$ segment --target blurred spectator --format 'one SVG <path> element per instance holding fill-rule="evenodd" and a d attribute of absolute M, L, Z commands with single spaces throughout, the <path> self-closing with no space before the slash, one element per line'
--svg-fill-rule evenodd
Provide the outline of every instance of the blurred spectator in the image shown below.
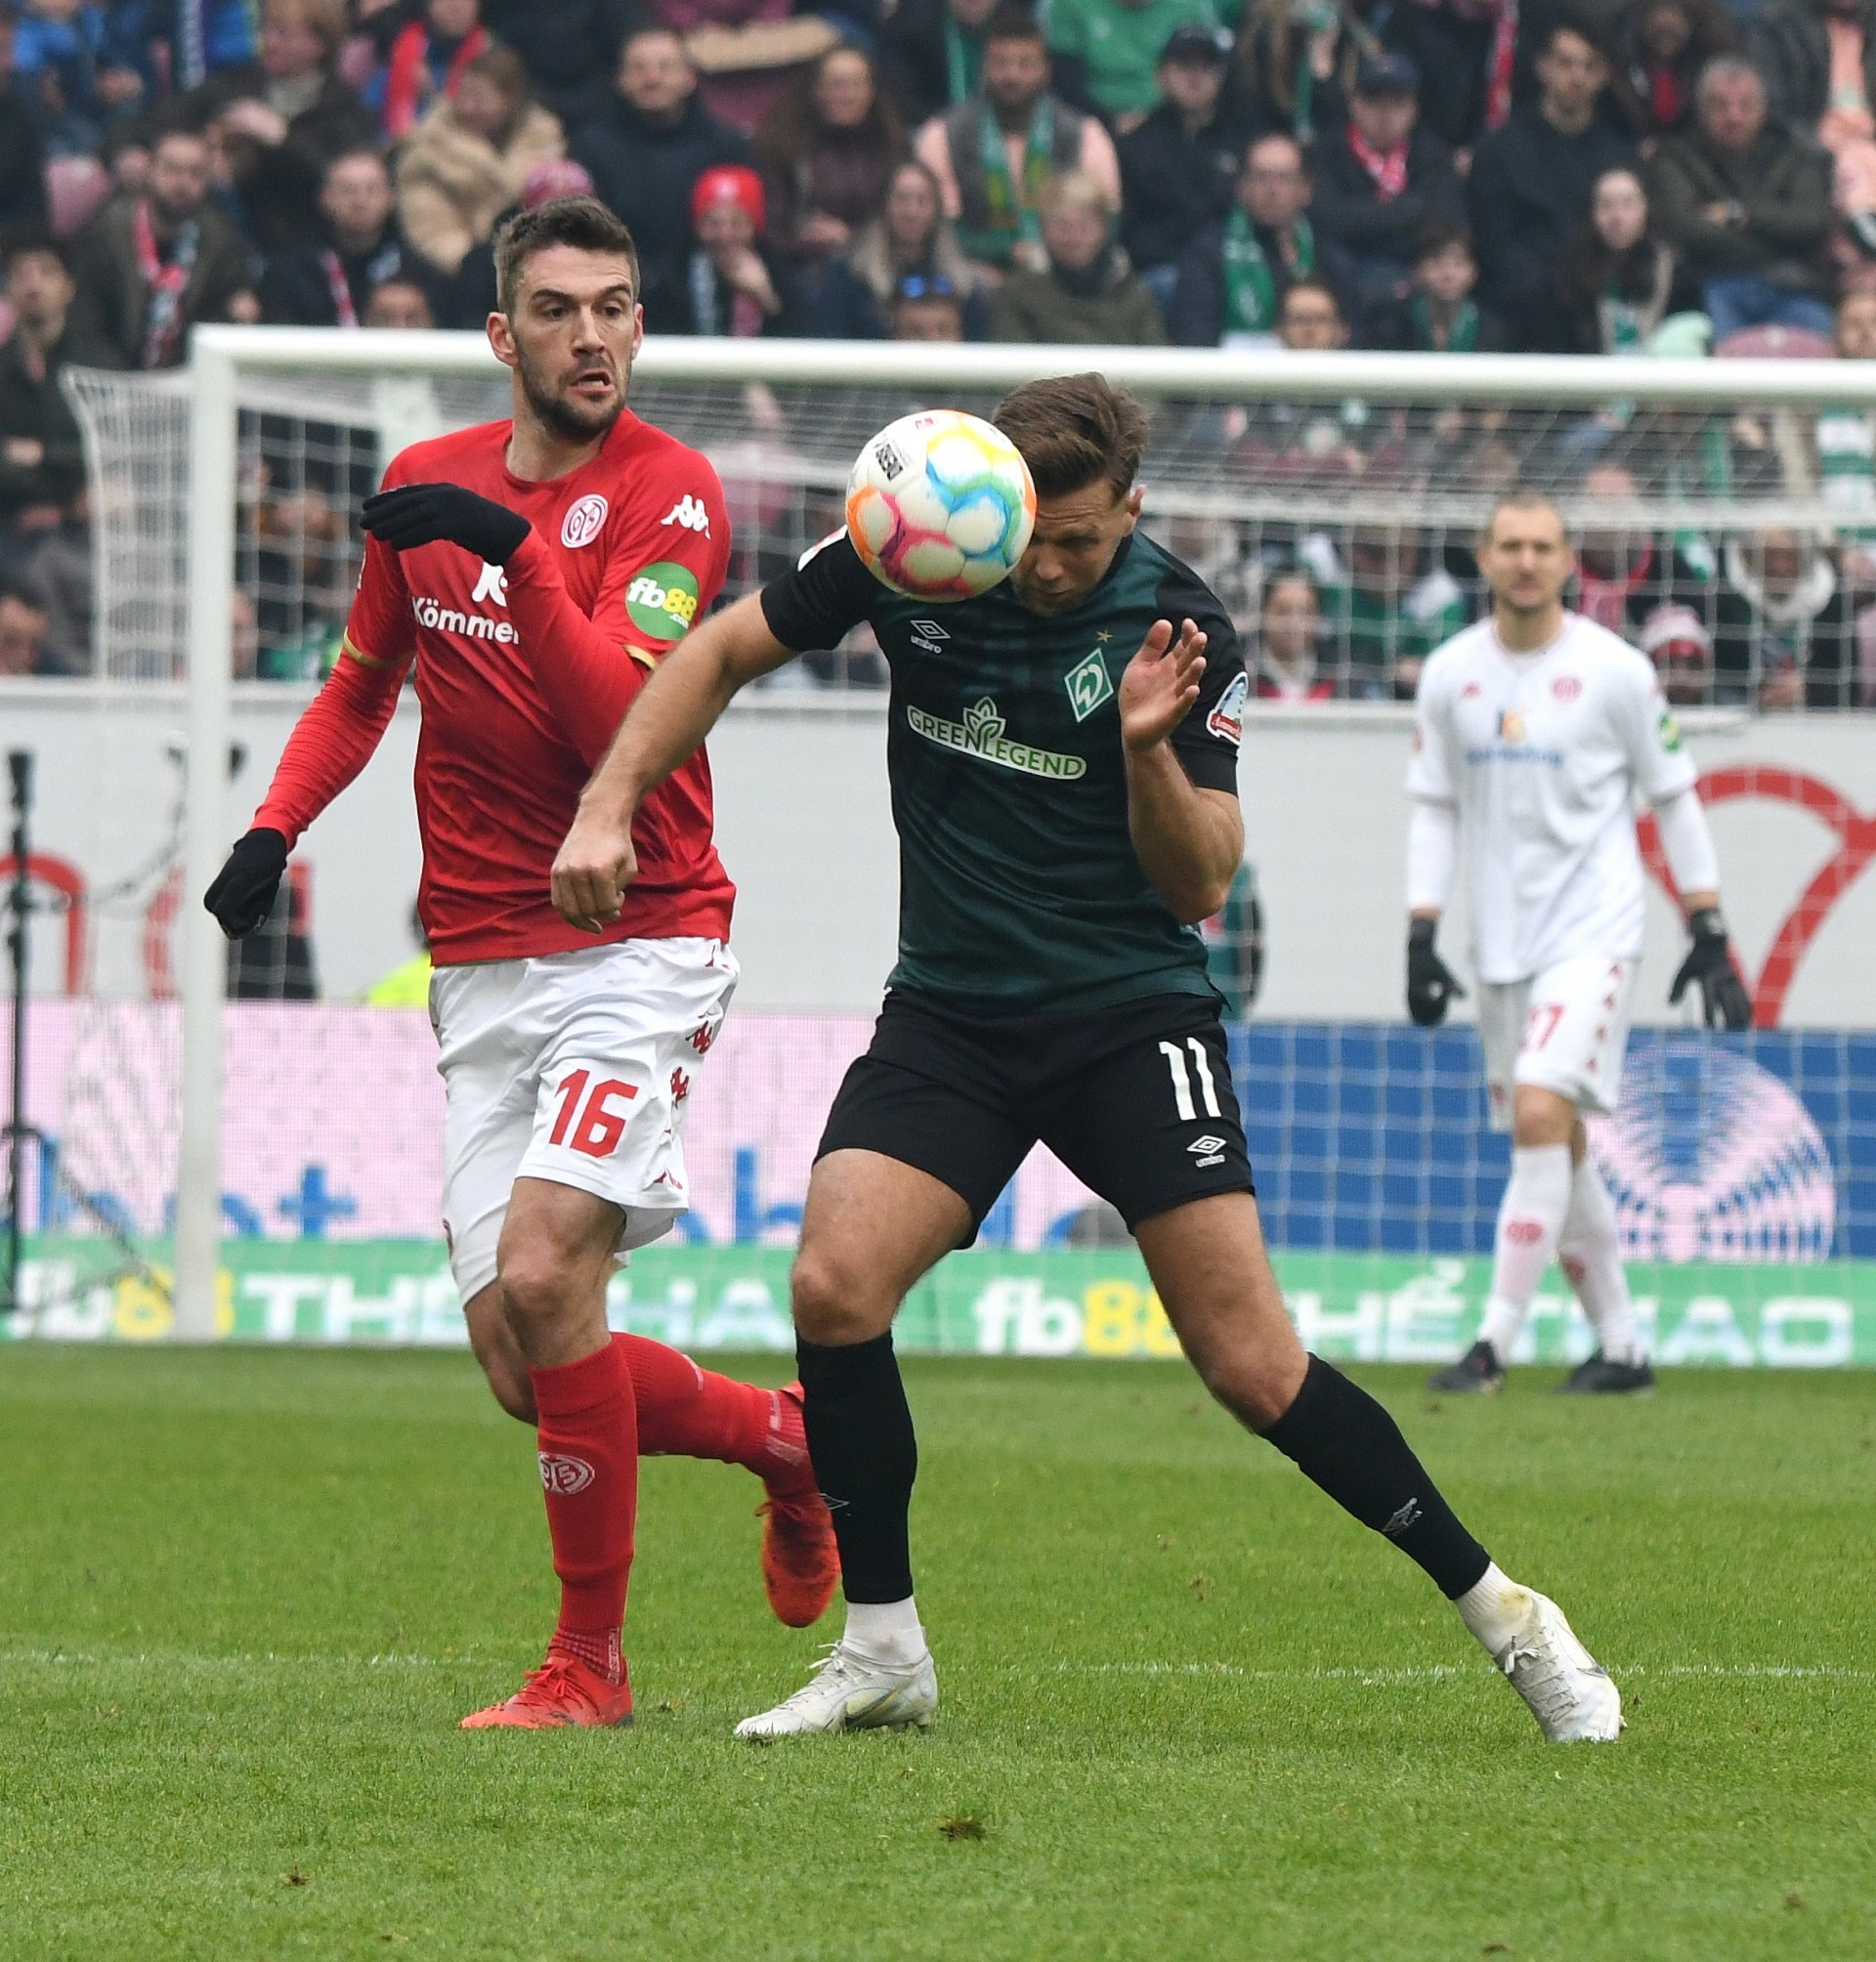
<path fill-rule="evenodd" d="M 1324 280 L 1313 276 L 1296 278 L 1285 292 L 1279 310 L 1277 338 L 1279 345 L 1292 351 L 1324 352 L 1342 349 L 1348 343 L 1348 329 L 1336 290 Z"/>
<path fill-rule="evenodd" d="M 1254 695 L 1260 701 L 1293 703 L 1332 701 L 1336 693 L 1334 676 L 1318 671 L 1321 604 L 1313 581 L 1306 570 L 1279 570 L 1265 578 L 1260 599 L 1258 629 L 1251 664 Z"/>
<path fill-rule="evenodd" d="M 210 157 L 206 139 L 185 128 L 165 131 L 153 149 L 147 195 L 107 205 L 74 241 L 71 260 L 75 290 L 71 313 L 72 330 L 81 342 L 106 348 L 113 364 L 146 369 L 174 366 L 186 358 L 188 329 L 198 321 L 257 318 L 259 305 L 249 285 L 248 254 L 225 219 L 208 203 Z"/>
<path fill-rule="evenodd" d="M 14 678 L 45 673 L 45 647 L 49 613 L 42 593 L 31 581 L 15 575 L 0 573 L 0 678 Z"/>
<path fill-rule="evenodd" d="M 1051 67 L 1043 32 L 1033 16 L 1017 8 L 1001 8 L 986 27 L 981 93 L 927 123 L 917 134 L 915 150 L 938 180 L 947 214 L 959 224 L 960 244 L 992 279 L 1018 262 L 1041 267 L 1039 192 L 1046 180 L 1074 169 L 1095 180 L 1113 210 L 1121 204 L 1119 168 L 1110 138 L 1096 119 L 1075 110 L 1050 92 Z"/>
<path fill-rule="evenodd" d="M 1325 537 L 1312 538 L 1304 548 L 1324 589 L 1328 636 L 1346 665 L 1345 693 L 1360 699 L 1413 699 L 1426 657 L 1468 622 L 1463 589 L 1440 565 L 1422 572 L 1425 549 L 1419 533 L 1393 526 L 1355 527 L 1348 535 L 1345 565 Z"/>
<path fill-rule="evenodd" d="M 1116 144 L 1122 182 L 1122 241 L 1161 304 L 1170 304 L 1179 260 L 1203 230 L 1227 218 L 1243 164 L 1245 132 L 1238 118 L 1220 107 L 1227 56 L 1220 36 L 1203 28 L 1185 25 L 1168 38 L 1157 67 L 1158 107 Z"/>
<path fill-rule="evenodd" d="M 1675 605 L 1691 614 L 1697 623 L 1709 610 L 1709 580 L 1676 549 L 1638 525 L 1634 514 L 1642 496 L 1634 474 L 1624 465 L 1603 462 L 1584 472 L 1579 488 L 1579 499 L 1594 514 L 1578 532 L 1578 572 L 1575 610 L 1606 629 L 1635 643 L 1661 608 Z"/>
<path fill-rule="evenodd" d="M 437 323 L 428 293 L 422 284 L 410 278 L 392 277 L 373 287 L 367 299 L 363 313 L 362 325 L 374 328 L 405 330 L 423 330 L 433 328 Z"/>
<path fill-rule="evenodd" d="M 628 0 L 481 0 L 481 21 L 494 39 L 521 57 L 540 100 L 571 133 L 608 109 L 619 64 L 621 37 L 632 27 L 643 23 L 640 10 Z"/>
<path fill-rule="evenodd" d="M 101 143 L 99 156 L 110 180 L 110 193 L 116 195 L 141 195 L 147 187 L 150 151 L 159 126 L 155 118 L 141 110 L 112 123 Z"/>
<path fill-rule="evenodd" d="M 250 0 L 117 0 L 112 10 L 126 18 L 127 35 L 142 38 L 149 53 L 140 66 L 147 86 L 154 92 L 165 87 L 180 93 L 195 90 L 210 74 L 252 62 L 257 48 L 257 9 Z"/>
<path fill-rule="evenodd" d="M 1751 65 L 1737 57 L 1720 57 L 1704 70 L 1697 87 L 1695 132 L 1663 143 L 1650 164 L 1648 183 L 1662 235 L 1683 250 L 1702 286 L 1717 344 L 1742 328 L 1769 322 L 1830 333 L 1823 248 L 1832 222 L 1826 171 L 1807 144 L 1783 124 L 1769 119 L 1765 86 Z"/>
<path fill-rule="evenodd" d="M 1876 528 L 1876 417 L 1866 406 L 1820 409 L 1815 424 L 1819 489 L 1824 502 Z M 1842 360 L 1876 361 L 1876 291 L 1862 290 L 1846 294 L 1836 310 L 1835 349 Z M 1876 532 L 1852 533 L 1858 558 L 1871 559 L 1870 543 Z M 1866 586 L 1872 583 L 1866 572 L 1858 582 Z"/>
<path fill-rule="evenodd" d="M 489 241 L 498 217 L 518 203 L 532 170 L 564 154 L 562 127 L 550 112 L 533 102 L 527 72 L 513 52 L 496 46 L 474 58 L 459 71 L 453 96 L 434 104 L 398 153 L 397 199 L 401 222 L 411 246 L 444 275 L 455 275 L 472 249 Z"/>
<path fill-rule="evenodd" d="M 269 323 L 352 327 L 361 324 L 367 297 L 375 285 L 394 277 L 418 277 L 422 268 L 394 220 L 391 182 L 383 157 L 372 148 L 342 154 L 326 166 L 319 201 L 324 235 L 321 241 L 288 249 L 271 258 L 258 288 L 263 317 Z"/>
<path fill-rule="evenodd" d="M 1722 702 L 1754 702 L 1762 708 L 1834 708 L 1855 705 L 1857 675 L 1854 630 L 1835 570 L 1815 540 L 1793 531 L 1771 530 L 1727 541 L 1722 552 L 1714 629 L 1715 700 Z"/>
<path fill-rule="evenodd" d="M 1324 139 L 1312 160 L 1312 219 L 1339 286 L 1349 299 L 1359 323 L 1373 308 L 1396 300 L 1407 288 L 1414 237 L 1433 219 L 1463 217 L 1460 188 L 1448 148 L 1419 123 L 1418 75 L 1412 64 L 1395 55 L 1365 58 L 1357 72 L 1348 124 L 1341 134 Z"/>
<path fill-rule="evenodd" d="M 1556 16 L 1545 32 L 1534 66 L 1540 89 L 1537 104 L 1514 109 L 1504 127 L 1480 140 L 1467 187 L 1481 267 L 1480 295 L 1503 321 L 1514 349 L 1541 350 L 1554 342 L 1556 262 L 1584 219 L 1595 181 L 1604 171 L 1634 159 L 1630 141 L 1597 120 L 1598 102 L 1609 80 L 1609 65 L 1588 25 L 1566 16 Z"/>
<path fill-rule="evenodd" d="M 926 165 L 910 159 L 893 170 L 880 215 L 861 227 L 848 253 L 829 267 L 816 301 L 816 333 L 837 339 L 877 339 L 890 334 L 889 316 L 907 278 L 943 279 L 964 314 L 967 330 L 978 311 L 969 265 L 943 211 L 938 185 Z"/>
<path fill-rule="evenodd" d="M 687 52 L 702 77 L 702 94 L 711 111 L 742 132 L 752 133 L 761 123 L 784 87 L 799 71 L 838 42 L 840 35 L 830 21 L 812 13 L 794 13 L 790 0 L 646 0 L 651 17 L 684 34 Z"/>
<path fill-rule="evenodd" d="M 893 168 L 909 154 L 909 144 L 896 112 L 880 93 L 872 58 L 859 48 L 844 43 L 829 51 L 814 67 L 789 84 L 757 133 L 754 149 L 767 189 L 772 247 L 791 264 L 804 300 L 812 301 L 827 268 L 849 248 L 857 233 L 882 208 Z"/>
<path fill-rule="evenodd" d="M 1000 0 L 903 0 L 886 14 L 878 29 L 879 51 L 891 99 L 911 124 L 917 126 L 975 96 L 980 89 L 984 31 Z"/>
<path fill-rule="evenodd" d="M 480 21 L 477 0 L 425 0 L 419 15 L 401 27 L 392 39 L 383 64 L 365 91 L 365 100 L 377 112 L 383 137 L 392 145 L 403 141 L 415 127 L 419 118 L 441 98 L 453 98 L 466 66 L 490 47 L 490 36 Z"/>
<path fill-rule="evenodd" d="M 692 192 L 691 213 L 698 243 L 689 258 L 685 291 L 688 309 L 682 323 L 666 329 L 700 335 L 746 337 L 781 331 L 785 306 L 780 272 L 765 248 L 766 199 L 761 178 L 746 165 L 718 165 L 702 174 Z"/>
<path fill-rule="evenodd" d="M 33 99 L 50 150 L 59 156 L 93 152 L 114 105 L 134 101 L 144 90 L 140 76 L 110 59 L 107 10 L 95 0 L 21 0 L 14 35 L 14 66 L 21 93 Z"/>
<path fill-rule="evenodd" d="M 901 281 L 891 303 L 890 339 L 954 344 L 965 339 L 965 306 L 961 289 L 946 276 L 913 275 Z"/>
<path fill-rule="evenodd" d="M 44 228 L 48 220 L 44 140 L 38 114 L 29 97 L 21 89 L 15 70 L 14 51 L 18 12 L 11 0 L 0 0 L 0 235 Z"/>
<path fill-rule="evenodd" d="M 1678 705 L 1708 704 L 1713 698 L 1712 632 L 1696 608 L 1681 603 L 1669 603 L 1654 608 L 1631 637 L 1655 667 L 1665 700 Z"/>
<path fill-rule="evenodd" d="M 697 75 L 677 35 L 665 27 L 641 27 L 628 34 L 620 50 L 616 99 L 601 115 L 575 134 L 570 153 L 590 172 L 596 194 L 631 228 L 639 254 L 648 329 L 670 330 L 692 311 L 686 285 L 692 242 L 691 191 L 699 176 L 716 165 L 743 162 L 749 152 L 746 139 L 708 114 L 697 98 Z"/>
<path fill-rule="evenodd" d="M 1374 315 L 1370 344 L 1377 348 L 1414 352 L 1471 353 L 1503 351 L 1507 341 L 1496 317 L 1481 310 L 1474 297 L 1478 272 L 1471 236 L 1464 224 L 1434 220 L 1415 242 L 1409 294 Z"/>
<path fill-rule="evenodd" d="M 1765 81 L 1770 112 L 1816 139 L 1833 159 L 1835 195 L 1864 255 L 1876 259 L 1876 6 L 1869 0 L 1772 0 L 1752 21 L 1749 42 L 1753 62 Z"/>
<path fill-rule="evenodd" d="M 1422 80 L 1421 108 L 1427 128 L 1453 151 L 1468 152 L 1482 135 L 1505 125 L 1512 106 L 1517 35 L 1530 19 L 1517 0 L 1403 0 L 1403 4 L 1376 7 L 1373 15 L 1385 45 L 1412 63 Z"/>
<path fill-rule="evenodd" d="M 1017 269 L 1002 283 L 991 301 L 990 338 L 1011 342 L 1143 346 L 1164 345 L 1166 333 L 1157 303 L 1130 264 L 1124 249 L 1112 242 L 1113 209 L 1105 188 L 1085 173 L 1069 172 L 1046 182 L 1039 198 L 1045 270 Z"/>
<path fill-rule="evenodd" d="M 1292 136 L 1275 133 L 1257 139 L 1247 149 L 1237 186 L 1237 202 L 1226 218 L 1200 235 L 1180 261 L 1168 318 L 1172 338 L 1181 346 L 1266 347 L 1275 342 L 1283 296 L 1295 280 L 1317 276 L 1316 240 L 1305 211 L 1312 192 L 1301 150 Z"/>
<path fill-rule="evenodd" d="M 1679 254 L 1655 234 L 1646 191 L 1637 168 L 1625 165 L 1603 172 L 1593 188 L 1588 215 L 1563 254 L 1557 272 L 1557 310 L 1554 350 L 1586 355 L 1644 352 L 1665 319 L 1700 309 L 1703 293 Z"/>
<path fill-rule="evenodd" d="M 1661 137 L 1683 134 L 1692 121 L 1696 79 L 1712 58 L 1737 49 L 1737 35 L 1721 0 L 1631 0 L 1616 25 L 1610 98 L 1634 139 L 1647 149 Z"/>
<path fill-rule="evenodd" d="M 228 181 L 225 188 L 250 239 L 267 253 L 318 236 L 318 197 L 326 165 L 334 156 L 376 143 L 376 120 L 335 67 L 347 21 L 345 0 L 264 0 L 257 61 L 214 73 L 184 102 L 186 114 L 212 124 Z"/>
<path fill-rule="evenodd" d="M 1160 96 L 1155 73 L 1168 38 L 1182 27 L 1216 35 L 1223 23 L 1214 0 L 1052 0 L 1047 12 L 1048 44 L 1056 68 L 1058 88 L 1065 99 L 1103 117 L 1119 134 L 1137 126 L 1155 107 Z"/>
<path fill-rule="evenodd" d="M 1340 4 L 1335 0 L 1253 0 L 1247 8 L 1233 57 L 1231 86 L 1253 130 L 1286 130 L 1306 147 L 1320 134 L 1333 135 L 1345 127 L 1358 62 L 1379 50 L 1377 36 L 1363 23 L 1364 6 Z"/>

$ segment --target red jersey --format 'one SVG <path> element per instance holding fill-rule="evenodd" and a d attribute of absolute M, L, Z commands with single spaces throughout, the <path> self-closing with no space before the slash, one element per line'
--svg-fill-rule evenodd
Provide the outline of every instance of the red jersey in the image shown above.
<path fill-rule="evenodd" d="M 490 423 L 411 447 L 392 461 L 384 486 L 449 481 L 526 516 L 534 530 L 504 570 L 448 542 L 397 552 L 370 538 L 339 665 L 326 691 L 336 704 L 372 695 L 364 710 L 341 709 L 350 722 L 376 719 L 375 744 L 409 661 L 423 715 L 414 772 L 424 860 L 418 909 L 438 965 L 540 956 L 620 939 L 728 935 L 734 890 L 713 848 L 710 772 L 703 749 L 647 798 L 633 828 L 640 875 L 624 894 L 620 918 L 597 937 L 563 921 L 550 904 L 549 874 L 584 784 L 649 671 L 715 599 L 726 573 L 730 525 L 716 474 L 704 456 L 625 410 L 591 462 L 550 483 L 521 480 L 504 463 L 512 423 Z M 282 831 L 291 842 L 356 769 L 295 774 L 292 746 L 255 821 Z M 295 731 L 309 733 L 323 696 Z"/>

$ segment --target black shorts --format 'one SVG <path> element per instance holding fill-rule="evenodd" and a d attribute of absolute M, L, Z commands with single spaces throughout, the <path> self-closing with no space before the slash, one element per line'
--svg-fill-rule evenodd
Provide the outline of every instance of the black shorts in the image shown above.
<path fill-rule="evenodd" d="M 989 1019 L 965 1018 L 930 997 L 896 990 L 887 996 L 868 1051 L 851 1065 L 831 1107 L 817 1155 L 854 1148 L 874 1151 L 923 1171 L 960 1194 L 972 1211 L 973 1234 L 1038 1140 L 1047 1145 L 1070 1171 L 1120 1212 L 1129 1226 L 1195 1198 L 1255 1189 L 1216 1001 L 1195 996 L 1157 996 L 1092 1011 Z"/>

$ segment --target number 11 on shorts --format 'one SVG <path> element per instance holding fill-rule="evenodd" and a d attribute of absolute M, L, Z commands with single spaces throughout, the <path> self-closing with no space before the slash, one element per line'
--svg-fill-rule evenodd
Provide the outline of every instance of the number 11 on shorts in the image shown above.
<path fill-rule="evenodd" d="M 1198 1114 L 1194 1101 L 1193 1088 L 1184 1054 L 1177 1044 L 1162 1040 L 1157 1046 L 1168 1061 L 1178 1117 L 1183 1121 L 1196 1121 Z M 1215 1118 L 1221 1115 L 1209 1056 L 1201 1040 L 1193 1036 L 1186 1041 L 1197 1076 L 1206 1116 Z"/>
<path fill-rule="evenodd" d="M 572 1072 L 558 1088 L 559 1110 L 548 1142 L 555 1147 L 566 1143 L 574 1150 L 597 1159 L 610 1156 L 619 1143 L 628 1123 L 629 1111 L 611 1108 L 615 1096 L 627 1104 L 638 1096 L 636 1088 L 618 1079 L 606 1079 L 592 1085 L 590 1094 L 586 1094 L 591 1073 L 583 1068 Z M 575 1112 L 580 1113 L 576 1126 Z"/>

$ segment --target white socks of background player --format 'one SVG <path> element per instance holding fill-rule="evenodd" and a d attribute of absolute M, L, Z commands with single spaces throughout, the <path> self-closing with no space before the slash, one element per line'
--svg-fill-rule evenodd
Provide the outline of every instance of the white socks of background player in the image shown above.
<path fill-rule="evenodd" d="M 869 1660 L 889 1667 L 907 1668 L 921 1661 L 927 1652 L 927 1642 L 912 1596 L 891 1603 L 847 1602 L 843 1646 Z"/>
<path fill-rule="evenodd" d="M 1537 1288 L 1556 1256 L 1572 1197 L 1571 1148 L 1566 1144 L 1514 1147 L 1512 1174 L 1502 1201 L 1497 1222 L 1491 1294 L 1479 1333 L 1503 1366 L 1527 1316 Z"/>
<path fill-rule="evenodd" d="M 1601 1353 L 1611 1362 L 1638 1364 L 1643 1359 L 1641 1336 L 1619 1250 L 1617 1219 L 1611 1199 L 1592 1159 L 1587 1154 L 1574 1171 L 1569 1205 L 1558 1243 L 1558 1258 L 1597 1336 Z"/>

